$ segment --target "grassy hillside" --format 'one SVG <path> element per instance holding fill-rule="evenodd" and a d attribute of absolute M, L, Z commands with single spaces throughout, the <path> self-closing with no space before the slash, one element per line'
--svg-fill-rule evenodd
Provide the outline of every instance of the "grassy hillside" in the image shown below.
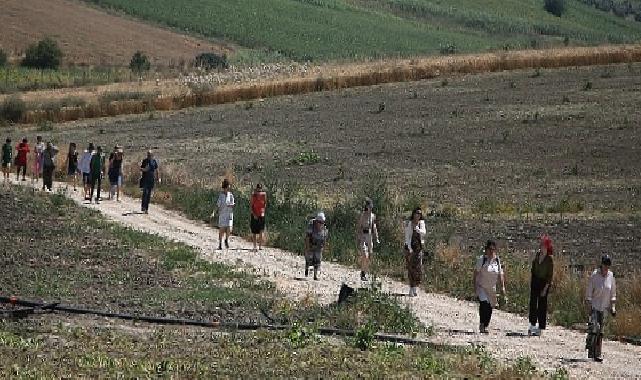
<path fill-rule="evenodd" d="M 534 39 L 537 45 L 544 43 L 561 43 L 566 37 L 577 44 L 616 43 L 638 41 L 641 37 L 641 24 L 612 15 L 578 1 L 569 0 L 567 13 L 561 19 L 543 11 L 543 0 L 447 0 L 239 0 L 235 1 L 213 0 L 86 0 L 101 6 L 118 10 L 138 17 L 209 37 L 224 38 L 250 48 L 266 48 L 296 59 L 328 59 L 423 54 L 438 53 L 442 46 L 455 46 L 457 51 L 481 51 L 494 48 L 531 46 Z"/>

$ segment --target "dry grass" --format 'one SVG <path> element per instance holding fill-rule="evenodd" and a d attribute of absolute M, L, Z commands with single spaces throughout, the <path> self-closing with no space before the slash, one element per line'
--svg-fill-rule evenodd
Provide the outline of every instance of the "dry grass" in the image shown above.
<path fill-rule="evenodd" d="M 117 101 L 104 104 L 93 104 L 83 107 L 64 108 L 58 112 L 44 112 L 36 110 L 26 112 L 23 122 L 32 123 L 47 120 L 58 122 L 105 116 L 141 113 L 156 110 L 166 110 L 188 108 L 265 98 L 284 95 L 292 95 L 387 83 L 423 80 L 445 75 L 479 73 L 532 68 L 551 68 L 636 62 L 641 61 L 641 45 L 622 45 L 620 46 L 584 47 L 541 50 L 533 50 L 414 59 L 381 61 L 343 66 L 327 66 L 318 77 L 301 77 L 273 80 L 255 84 L 222 86 L 215 91 L 200 93 L 188 93 L 176 96 L 161 97 L 151 101 Z"/>

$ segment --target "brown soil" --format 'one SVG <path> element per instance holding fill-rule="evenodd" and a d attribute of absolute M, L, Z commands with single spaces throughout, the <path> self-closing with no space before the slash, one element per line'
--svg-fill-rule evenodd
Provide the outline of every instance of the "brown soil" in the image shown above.
<path fill-rule="evenodd" d="M 190 61 L 199 53 L 210 51 L 221 52 L 228 52 L 233 49 L 229 44 L 215 43 L 186 36 L 164 29 L 127 18 L 115 16 L 73 0 L 4 0 L 0 14 L 0 46 L 14 56 L 21 56 L 28 45 L 48 35 L 59 42 L 64 54 L 64 62 L 74 64 L 84 64 L 105 66 L 126 65 L 136 50 L 144 51 L 156 65 L 166 66 L 172 63 L 176 64 L 182 59 Z"/>

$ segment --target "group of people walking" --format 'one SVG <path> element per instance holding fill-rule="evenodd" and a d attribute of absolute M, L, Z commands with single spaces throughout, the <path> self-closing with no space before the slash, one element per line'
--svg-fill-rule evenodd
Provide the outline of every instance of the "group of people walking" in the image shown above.
<path fill-rule="evenodd" d="M 64 173 L 67 178 L 66 189 L 71 182 L 73 191 L 77 191 L 79 176 L 82 180 L 83 193 L 85 201 L 98 204 L 102 201 L 101 193 L 103 180 L 106 174 L 109 185 L 108 200 L 121 201 L 125 165 L 123 148 L 116 145 L 110 153 L 106 154 L 102 147 L 89 143 L 87 147 L 83 152 L 79 152 L 75 142 L 69 144 L 64 164 Z M 10 138 L 6 139 L 2 147 L 1 163 L 4 183 L 10 183 L 11 167 L 15 165 L 16 181 L 26 181 L 29 156 L 32 152 L 32 182 L 38 182 L 42 177 L 42 190 L 52 192 L 53 188 L 53 180 L 57 167 L 57 157 L 60 150 L 51 142 L 44 142 L 41 136 L 37 136 L 35 146 L 31 147 L 27 138 L 23 138 L 14 148 Z M 158 162 L 155 159 L 152 151 L 148 151 L 146 158 L 142 160 L 140 167 L 140 188 L 142 192 L 141 211 L 147 214 L 152 192 L 156 182 L 160 181 Z"/>
<path fill-rule="evenodd" d="M 121 146 L 115 146 L 107 157 L 101 146 L 95 147 L 92 142 L 80 155 L 75 143 L 70 143 L 66 159 L 66 172 L 76 192 L 77 176 L 81 175 L 85 200 L 97 203 L 101 202 L 101 188 L 103 176 L 106 171 L 109 182 L 109 199 L 120 200 L 123 181 L 124 155 Z M 590 322 L 590 333 L 586 342 L 590 358 L 601 362 L 601 339 L 605 312 L 616 315 L 616 281 L 610 269 L 612 259 L 606 255 L 602 258 L 600 267 L 593 272 L 589 278 L 585 297 L 586 309 Z M 490 240 L 485 244 L 484 253 L 477 258 L 472 277 L 472 281 L 479 304 L 479 333 L 487 333 L 493 311 L 498 305 L 497 283 L 500 287 L 504 302 L 507 303 L 504 268 L 498 256 L 496 243 Z M 546 328 L 548 297 L 553 284 L 554 273 L 553 244 L 549 235 L 542 235 L 538 249 L 531 262 L 531 270 L 528 335 L 540 336 Z M 421 208 L 417 207 L 412 212 L 409 219 L 404 222 L 404 241 L 403 248 L 409 285 L 409 297 L 416 297 L 423 277 L 423 259 L 427 229 Z M 360 279 L 367 282 L 375 242 L 380 243 L 373 200 L 366 198 L 356 223 L 356 241 L 359 253 Z M 323 252 L 329 237 L 325 214 L 321 211 L 307 222 L 304 239 L 305 277 L 309 277 L 311 267 L 314 280 L 318 280 Z M 44 143 L 41 136 L 37 136 L 33 152 L 33 178 L 36 182 L 42 176 L 42 189 L 52 191 L 52 184 L 58 148 L 50 142 Z M 230 181 L 226 179 L 222 182 L 221 188 L 212 217 L 218 214 L 219 241 L 218 249 L 222 250 L 223 242 L 227 249 L 233 226 L 235 201 Z M 267 195 L 261 184 L 257 184 L 252 193 L 249 204 L 251 213 L 249 223 L 255 252 L 260 250 L 265 243 L 264 235 L 267 204 Z M 7 138 L 2 148 L 2 169 L 4 182 L 10 181 L 11 164 L 16 166 L 16 180 L 25 181 L 29 155 L 32 151 L 25 137 L 15 148 L 15 158 L 11 140 Z M 159 166 L 151 150 L 140 164 L 140 187 L 142 191 L 141 211 L 147 214 L 152 192 L 156 182 L 160 182 Z"/>

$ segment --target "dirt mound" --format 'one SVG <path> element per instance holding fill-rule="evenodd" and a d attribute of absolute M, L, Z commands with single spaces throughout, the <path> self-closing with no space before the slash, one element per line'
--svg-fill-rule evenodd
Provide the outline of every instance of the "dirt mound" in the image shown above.
<path fill-rule="evenodd" d="M 28 45 L 46 36 L 51 37 L 58 41 L 65 55 L 65 62 L 76 64 L 103 65 L 127 65 L 135 50 L 142 50 L 151 58 L 153 63 L 164 66 L 177 63 L 182 59 L 188 61 L 194 58 L 198 53 L 210 51 L 219 52 L 228 52 L 232 50 L 230 45 L 214 43 L 186 36 L 164 29 L 122 17 L 115 16 L 75 1 L 61 0 L 4 0 L 0 14 L 0 46 L 14 58 L 23 54 Z"/>

